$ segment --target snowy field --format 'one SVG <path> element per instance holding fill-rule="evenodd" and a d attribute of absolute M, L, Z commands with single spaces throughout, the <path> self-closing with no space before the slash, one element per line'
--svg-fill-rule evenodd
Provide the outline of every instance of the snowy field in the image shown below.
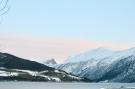
<path fill-rule="evenodd" d="M 135 87 L 135 84 L 133 83 L 53 83 L 37 82 L 0 82 L 0 89 L 99 89 L 114 88 L 118 88 L 122 86 L 129 87 Z"/>

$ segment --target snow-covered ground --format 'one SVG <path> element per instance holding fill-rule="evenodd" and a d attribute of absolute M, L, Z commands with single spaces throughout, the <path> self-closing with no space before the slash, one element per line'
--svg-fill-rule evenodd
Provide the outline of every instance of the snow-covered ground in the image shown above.
<path fill-rule="evenodd" d="M 12 72 L 0 71 L 0 77 L 4 77 L 13 76 L 18 76 L 18 73 L 16 72 Z"/>

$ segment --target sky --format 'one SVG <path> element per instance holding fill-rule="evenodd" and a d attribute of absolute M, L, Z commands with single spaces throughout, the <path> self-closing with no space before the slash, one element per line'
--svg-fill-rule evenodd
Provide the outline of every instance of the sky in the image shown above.
<path fill-rule="evenodd" d="M 129 48 L 134 47 L 135 43 L 135 27 L 134 22 L 135 24 L 135 0 L 20 0 L 22 1 L 16 0 L 9 0 L 11 1 L 7 4 L 11 7 L 8 13 L 1 17 L 0 18 L 1 23 L 0 26 L 0 50 L 2 51 L 11 53 L 21 57 L 39 61 L 40 60 L 46 60 L 50 58 L 54 58 L 60 63 L 69 56 L 84 52 L 91 49 L 95 48 L 102 47 L 110 48 L 116 50 Z"/>

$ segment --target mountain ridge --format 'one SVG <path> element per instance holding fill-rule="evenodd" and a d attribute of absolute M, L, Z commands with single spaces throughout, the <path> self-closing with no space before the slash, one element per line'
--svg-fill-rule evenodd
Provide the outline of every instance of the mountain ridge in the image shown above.
<path fill-rule="evenodd" d="M 112 55 L 115 52 L 109 49 L 106 49 L 106 48 L 97 48 L 89 51 L 86 51 L 86 52 L 73 56 L 67 58 L 64 63 L 69 63 L 69 62 L 79 62 L 79 61 L 86 61 L 91 59 L 94 59 L 95 58 L 95 59 L 101 58 L 101 57 L 103 58 L 109 55 Z M 85 59 L 83 57 L 85 57 Z M 83 58 L 83 59 L 82 58 Z M 76 59 L 76 60 L 75 60 Z"/>
<path fill-rule="evenodd" d="M 44 81 L 49 82 L 47 81 L 56 82 L 91 82 L 91 80 L 84 78 L 76 76 L 77 75 L 70 74 L 62 70 L 56 69 L 34 61 L 32 61 L 18 57 L 15 56 L 7 53 L 0 53 L 0 81 L 6 80 L 7 81 L 15 81 L 13 80 L 18 81 Z"/>
<path fill-rule="evenodd" d="M 69 73 L 71 73 L 77 75 L 81 77 L 85 77 L 92 80 L 96 82 L 106 81 L 111 82 L 135 82 L 134 80 L 131 80 L 135 78 L 134 73 L 135 75 L 135 70 L 133 65 L 135 65 L 135 48 L 131 48 L 129 49 L 124 50 L 120 51 L 117 51 L 115 52 L 111 55 L 104 57 L 102 57 L 98 59 L 94 59 L 94 58 L 87 60 L 85 60 L 85 56 L 82 60 L 84 60 L 85 61 L 72 62 L 64 63 L 60 65 L 56 66 L 55 67 L 55 68 L 63 70 Z M 75 60 L 78 58 L 74 59 Z M 128 74 L 130 75 L 125 75 Z M 90 54 L 89 56 L 91 56 Z M 118 71 L 115 71 L 116 70 Z M 110 77 L 107 77 L 108 76 Z"/>

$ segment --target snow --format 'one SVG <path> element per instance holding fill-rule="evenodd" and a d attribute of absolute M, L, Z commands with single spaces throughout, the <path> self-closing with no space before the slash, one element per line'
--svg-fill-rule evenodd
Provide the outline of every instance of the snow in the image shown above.
<path fill-rule="evenodd" d="M 50 76 L 46 76 L 41 74 L 39 75 L 38 76 L 46 78 L 49 80 L 54 80 L 52 81 L 56 80 L 54 81 L 59 82 L 61 81 L 60 78 Z"/>
<path fill-rule="evenodd" d="M 46 70 L 44 71 L 39 72 L 41 73 L 46 73 L 50 71 Z"/>
<path fill-rule="evenodd" d="M 6 77 L 7 76 L 8 76 L 7 72 L 3 71 L 0 71 L 0 76 Z"/>
<path fill-rule="evenodd" d="M 5 77 L 9 76 L 8 75 L 3 73 L 4 74 L 0 74 L 0 76 Z"/>
<path fill-rule="evenodd" d="M 11 76 L 18 76 L 18 73 L 14 72 L 12 72 L 0 71 L 0 76 L 4 77 Z"/>
<path fill-rule="evenodd" d="M 68 58 L 65 62 L 65 63 L 55 67 L 58 69 L 63 70 L 69 73 L 71 73 L 77 75 L 81 77 L 86 77 L 86 76 L 90 78 L 90 79 L 94 79 L 102 77 L 106 72 L 109 66 L 113 65 L 115 63 L 119 62 L 119 61 L 129 57 L 131 57 L 131 58 L 127 59 L 130 60 L 128 61 L 135 60 L 135 48 L 128 49 L 119 51 L 110 51 L 106 49 L 100 48 L 87 52 L 77 55 L 73 57 Z M 132 72 L 134 70 L 130 69 L 132 70 L 128 70 Z M 134 56 L 132 57 L 130 56 Z"/>
<path fill-rule="evenodd" d="M 60 82 L 61 81 L 60 78 L 55 77 L 51 77 L 51 79 L 57 81 L 55 82 Z"/>
<path fill-rule="evenodd" d="M 53 59 L 48 59 L 47 61 L 43 62 L 41 62 L 45 65 L 52 67 L 55 65 L 57 65 L 57 61 L 56 63 L 55 59 L 51 58 Z"/>
<path fill-rule="evenodd" d="M 98 49 L 91 50 L 87 52 L 79 54 L 79 55 L 74 56 L 70 57 L 66 60 L 65 59 L 65 63 L 70 63 L 83 61 L 87 61 L 91 59 L 97 60 L 102 58 L 102 59 L 111 55 L 114 54 L 114 51 L 108 49 L 102 48 L 96 48 Z"/>
<path fill-rule="evenodd" d="M 10 76 L 18 76 L 18 73 L 14 72 L 10 73 Z"/>
<path fill-rule="evenodd" d="M 74 56 L 70 57 L 66 60 L 65 60 L 64 64 L 71 63 L 82 62 L 86 61 L 93 60 L 91 64 L 91 65 L 95 65 L 100 61 L 106 59 L 107 59 L 111 59 L 107 61 L 107 60 L 106 61 L 106 63 L 110 63 L 118 59 L 120 59 L 134 55 L 135 55 L 135 48 L 126 49 L 126 50 L 117 51 L 113 51 L 108 49 L 103 48 L 99 48 L 97 49 L 91 50 L 87 52 Z"/>
<path fill-rule="evenodd" d="M 38 76 L 46 78 L 49 80 L 50 80 L 52 79 L 48 76 L 44 76 L 46 75 L 39 74 Z"/>
<path fill-rule="evenodd" d="M 82 78 L 71 75 L 67 75 L 70 77 L 74 79 L 80 79 Z"/>
<path fill-rule="evenodd" d="M 24 72 L 28 73 L 33 76 L 36 76 L 38 72 L 36 71 L 25 70 L 21 70 L 15 69 L 14 70 L 22 72 Z"/>
<path fill-rule="evenodd" d="M 26 70 L 12 69 L 11 70 L 7 69 L 1 69 L 0 72 L 0 77 L 6 77 L 19 76 L 19 74 L 23 73 L 30 74 L 32 76 L 36 76 L 44 78 L 46 80 L 50 81 L 61 82 L 61 78 L 60 80 L 59 76 L 55 75 L 56 74 L 52 75 L 51 74 L 49 75 L 45 75 L 44 72 L 50 72 L 47 70 L 41 72 Z M 77 77 L 70 74 L 66 74 L 65 72 L 59 70 L 55 70 L 52 72 L 57 73 L 59 73 L 63 76 L 67 76 L 71 78 L 77 79 L 81 79 Z"/>
<path fill-rule="evenodd" d="M 53 72 L 60 73 L 60 71 L 58 70 L 56 70 Z"/>
<path fill-rule="evenodd" d="M 110 64 L 116 61 L 121 60 L 127 57 L 132 56 L 134 55 L 135 57 L 135 48 L 131 48 L 129 49 L 118 51 L 116 51 L 113 55 L 109 56 L 104 59 L 101 59 L 105 62 L 103 63 Z"/>

